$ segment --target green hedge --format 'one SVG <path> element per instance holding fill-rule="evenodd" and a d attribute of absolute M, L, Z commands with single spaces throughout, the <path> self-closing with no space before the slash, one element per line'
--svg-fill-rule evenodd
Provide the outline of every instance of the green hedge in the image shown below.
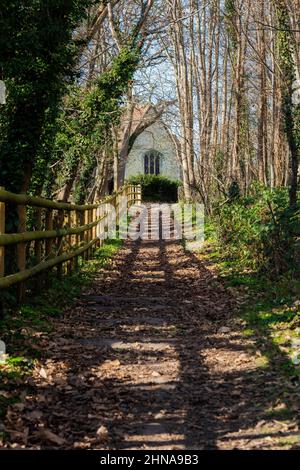
<path fill-rule="evenodd" d="M 141 185 L 142 189 L 142 200 L 146 202 L 157 202 L 174 203 L 178 201 L 178 188 L 181 184 L 181 181 L 172 180 L 168 178 L 163 176 L 149 175 L 139 175 L 130 178 L 129 181 L 130 184 Z"/>

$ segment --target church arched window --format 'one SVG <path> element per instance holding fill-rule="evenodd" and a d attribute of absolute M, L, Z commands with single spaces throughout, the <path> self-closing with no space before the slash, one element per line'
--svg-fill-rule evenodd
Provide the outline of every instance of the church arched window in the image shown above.
<path fill-rule="evenodd" d="M 144 172 L 145 174 L 158 175 L 160 174 L 161 166 L 161 156 L 159 152 L 153 151 L 149 151 L 151 152 L 147 152 L 144 156 Z"/>

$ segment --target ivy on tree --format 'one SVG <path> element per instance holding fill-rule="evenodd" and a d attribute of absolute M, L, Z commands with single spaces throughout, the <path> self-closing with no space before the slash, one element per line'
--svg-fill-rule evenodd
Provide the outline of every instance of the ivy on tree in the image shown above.
<path fill-rule="evenodd" d="M 76 26 L 86 13 L 87 7 L 92 4 L 92 0 L 33 0 L 26 2 L 19 0 L 6 1 L 0 0 L 0 79 L 5 80 L 8 94 L 6 105 L 1 107 L 0 113 L 0 163 L 1 167 L 0 184 L 10 190 L 16 192 L 27 191 L 36 159 L 42 144 L 42 140 L 46 135 L 45 131 L 51 125 L 56 115 L 59 101 L 64 91 L 64 86 L 72 77 L 78 43 L 72 39 L 72 34 Z"/>

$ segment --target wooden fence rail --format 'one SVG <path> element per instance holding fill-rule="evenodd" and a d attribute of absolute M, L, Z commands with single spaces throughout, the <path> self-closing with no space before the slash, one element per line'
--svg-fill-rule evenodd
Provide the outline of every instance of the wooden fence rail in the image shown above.
<path fill-rule="evenodd" d="M 0 289 L 4 289 L 18 283 L 18 295 L 19 301 L 24 300 L 26 289 L 25 281 L 34 276 L 46 270 L 56 266 L 58 278 L 66 271 L 69 272 L 78 267 L 78 257 L 83 256 L 85 260 L 90 259 L 93 253 L 93 248 L 101 245 L 103 241 L 98 232 L 99 223 L 109 218 L 108 209 L 109 205 L 114 207 L 118 211 L 121 197 L 127 197 L 128 206 L 141 202 L 141 186 L 126 185 L 117 193 L 102 200 L 95 204 L 80 205 L 58 202 L 42 198 L 29 196 L 25 194 L 16 194 L 8 192 L 4 188 L 0 188 Z M 6 213 L 6 203 L 17 206 L 18 220 L 18 233 L 5 233 Z M 9 268 L 10 273 L 6 276 L 5 261 L 5 255 L 6 249 L 14 250 L 15 246 L 16 272 L 11 273 L 13 267 Z M 29 221 L 31 230 L 26 229 Z M 31 210 L 28 218 L 27 210 Z"/>

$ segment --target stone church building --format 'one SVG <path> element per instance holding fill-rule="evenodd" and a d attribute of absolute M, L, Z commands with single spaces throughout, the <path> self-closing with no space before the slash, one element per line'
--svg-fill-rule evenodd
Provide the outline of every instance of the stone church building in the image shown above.
<path fill-rule="evenodd" d="M 156 122 L 149 127 L 138 136 L 127 159 L 125 174 L 125 179 L 128 179 L 129 177 L 144 174 L 151 174 L 164 176 L 174 180 L 181 180 L 181 169 L 178 160 L 175 145 L 170 135 L 161 122 Z"/>

